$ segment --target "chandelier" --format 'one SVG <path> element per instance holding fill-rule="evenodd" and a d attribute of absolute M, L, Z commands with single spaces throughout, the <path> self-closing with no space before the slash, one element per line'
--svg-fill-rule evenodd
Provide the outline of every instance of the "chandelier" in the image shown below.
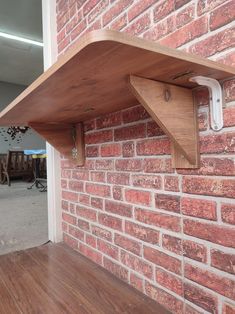
<path fill-rule="evenodd" d="M 24 134 L 28 131 L 29 127 L 25 126 L 24 127 L 20 126 L 12 126 L 8 128 L 7 132 L 10 136 L 13 141 L 16 138 L 17 134 Z"/>

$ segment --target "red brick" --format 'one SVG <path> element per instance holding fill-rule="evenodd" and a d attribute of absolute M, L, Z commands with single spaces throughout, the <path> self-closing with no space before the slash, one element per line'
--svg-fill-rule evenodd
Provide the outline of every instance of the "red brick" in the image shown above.
<path fill-rule="evenodd" d="M 70 41 L 70 37 L 68 36 L 66 37 L 59 43 L 58 47 L 58 51 L 59 53 L 61 52 L 69 45 Z"/>
<path fill-rule="evenodd" d="M 103 209 L 103 200 L 102 198 L 92 197 L 91 198 L 91 206 L 98 209 Z"/>
<path fill-rule="evenodd" d="M 185 193 L 203 195 L 222 197 L 234 198 L 235 196 L 235 180 L 229 179 L 215 179 L 211 178 L 191 177 L 183 177 L 182 186 L 183 192 Z"/>
<path fill-rule="evenodd" d="M 171 165 L 171 161 L 170 159 L 162 158 L 157 158 L 155 159 L 145 159 L 144 162 L 144 171 L 148 173 L 169 173 L 173 172 Z"/>
<path fill-rule="evenodd" d="M 174 9 L 174 4 L 175 4 L 173 0 L 167 0 L 163 2 L 162 2 L 158 5 L 155 7 L 154 12 L 154 21 L 158 22 L 158 21 L 162 19 L 171 13 Z"/>
<path fill-rule="evenodd" d="M 122 231 L 122 220 L 119 218 L 115 217 L 105 214 L 98 213 L 98 219 L 99 223 L 107 227 L 117 230 Z"/>
<path fill-rule="evenodd" d="M 195 309 L 187 304 L 185 306 L 185 314 L 204 314 L 202 312 Z"/>
<path fill-rule="evenodd" d="M 94 248 L 97 248 L 96 239 L 93 235 L 87 234 L 86 233 L 85 240 L 86 244 L 88 244 L 90 246 Z"/>
<path fill-rule="evenodd" d="M 140 1 L 135 1 L 133 6 L 132 6 L 128 12 L 128 17 L 129 21 L 133 20 L 135 18 L 139 15 L 156 2 L 158 1 L 156 0 L 144 0 L 146 1 L 138 0 Z"/>
<path fill-rule="evenodd" d="M 118 159 L 120 160 L 116 160 L 115 164 L 116 170 L 121 171 L 132 171 L 137 172 L 142 170 L 142 160 L 138 159 Z"/>
<path fill-rule="evenodd" d="M 114 140 L 117 141 L 130 140 L 135 139 L 142 138 L 146 136 L 146 124 L 144 123 L 142 124 L 141 124 L 125 127 L 118 128 L 114 130 Z"/>
<path fill-rule="evenodd" d="M 110 22 L 121 13 L 129 6 L 133 3 L 133 0 L 120 0 L 115 2 L 114 6 L 113 6 L 104 14 L 103 19 L 103 24 L 104 26 Z"/>
<path fill-rule="evenodd" d="M 124 236 L 117 234 L 115 234 L 114 243 L 119 246 L 130 252 L 140 256 L 141 254 L 141 244 L 134 240 L 128 238 Z"/>
<path fill-rule="evenodd" d="M 75 27 L 73 29 L 70 35 L 72 41 L 76 39 L 85 29 L 87 26 L 86 20 L 85 19 L 83 20 Z"/>
<path fill-rule="evenodd" d="M 67 232 L 68 234 L 68 224 L 62 221 L 62 230 L 63 232 Z"/>
<path fill-rule="evenodd" d="M 105 178 L 105 172 L 99 171 L 94 171 L 90 173 L 91 180 L 92 182 L 96 182 L 105 183 L 106 179 Z"/>
<path fill-rule="evenodd" d="M 222 314 L 235 314 L 235 306 L 234 306 L 230 304 L 223 304 L 223 310 Z"/>
<path fill-rule="evenodd" d="M 78 170 L 74 169 L 72 172 L 72 178 L 77 180 L 81 180 L 88 181 L 89 179 L 89 172 L 87 171 L 82 170 Z"/>
<path fill-rule="evenodd" d="M 114 30 L 118 30 L 119 31 L 123 29 L 127 24 L 128 23 L 127 19 L 127 15 L 126 13 L 122 15 L 116 19 L 114 21 L 110 26 L 110 29 Z"/>
<path fill-rule="evenodd" d="M 229 81 L 225 81 L 223 85 L 225 93 L 225 99 L 228 103 L 229 102 L 233 100 L 235 100 L 235 80 L 227 80 Z"/>
<path fill-rule="evenodd" d="M 201 158 L 201 164 L 199 169 L 179 169 L 176 171 L 180 174 L 199 175 L 206 175 L 227 176 L 234 176 L 235 174 L 235 164 L 233 159 L 231 158 L 227 158 L 207 157 L 205 158 Z"/>
<path fill-rule="evenodd" d="M 183 250 L 184 254 L 183 255 L 194 260 L 205 263 L 207 262 L 207 249 L 204 245 L 196 243 L 192 241 L 187 240 L 183 240 Z"/>
<path fill-rule="evenodd" d="M 179 192 L 179 178 L 176 176 L 165 176 L 164 179 L 164 190 L 167 191 Z"/>
<path fill-rule="evenodd" d="M 193 40 L 194 39 L 199 37 L 206 33 L 208 29 L 207 21 L 207 17 L 203 16 L 197 20 L 193 21 L 190 23 L 177 30 L 161 40 L 160 39 L 160 44 L 168 46 L 174 48 L 176 48 Z"/>
<path fill-rule="evenodd" d="M 113 194 L 113 199 L 116 200 L 122 201 L 123 199 L 123 188 L 119 186 L 113 186 L 112 190 Z"/>
<path fill-rule="evenodd" d="M 71 180 L 69 182 L 69 189 L 73 191 L 79 192 L 83 192 L 84 185 L 83 182 L 79 181 L 75 181 Z"/>
<path fill-rule="evenodd" d="M 162 246 L 163 248 L 175 253 L 176 254 L 182 255 L 183 252 L 182 241 L 181 239 L 170 235 L 163 234 L 162 237 Z"/>
<path fill-rule="evenodd" d="M 233 34 L 235 29 L 233 28 L 228 29 L 228 28 L 222 31 L 203 40 L 196 43 L 189 48 L 189 52 L 200 56 L 207 57 L 208 57 L 216 53 L 221 52 L 228 48 L 232 47 L 234 44 Z"/>
<path fill-rule="evenodd" d="M 229 247 L 231 247 L 235 248 L 235 242 L 234 240 L 235 236 L 235 232 L 234 228 L 231 228 L 220 226 L 213 224 L 197 222 L 192 220 L 186 219 L 184 221 L 184 233 L 202 239 L 218 244 Z"/>
<path fill-rule="evenodd" d="M 125 32 L 132 35 L 138 35 L 142 33 L 146 30 L 150 28 L 151 23 L 151 19 L 150 12 L 147 12 L 147 13 L 143 15 L 139 18 L 137 19 L 131 24 L 126 28 L 125 27 Z"/>
<path fill-rule="evenodd" d="M 121 145 L 118 143 L 111 143 L 113 144 L 108 144 L 101 146 L 101 157 L 115 157 L 120 156 L 122 152 Z"/>
<path fill-rule="evenodd" d="M 218 28 L 231 22 L 235 19 L 235 4 L 233 0 L 232 0 L 211 12 L 210 17 L 210 29 L 213 30 Z"/>
<path fill-rule="evenodd" d="M 138 257 L 128 253 L 124 251 L 121 251 L 121 262 L 129 268 L 130 268 L 141 274 L 150 279 L 154 278 L 153 277 L 153 269 L 151 265 L 139 258 Z"/>
<path fill-rule="evenodd" d="M 174 31 L 175 31 L 175 16 L 170 16 L 162 21 L 158 22 L 154 27 L 144 33 L 144 38 L 150 40 L 154 41 L 158 41 L 161 38 L 169 34 Z M 156 128 L 155 132 L 157 133 L 158 132 L 161 134 L 155 134 L 158 135 L 163 135 L 164 133 L 161 129 L 157 130 Z"/>
<path fill-rule="evenodd" d="M 94 119 L 90 119 L 92 120 L 88 120 L 84 122 L 84 128 L 85 132 L 92 131 L 90 130 L 95 130 L 96 126 L 96 120 Z"/>
<path fill-rule="evenodd" d="M 98 4 L 91 12 L 88 16 L 87 19 L 88 19 L 88 23 L 90 23 L 96 19 L 107 7 L 109 5 L 109 1 L 108 0 L 104 0 L 102 1 L 97 1 L 99 2 Z"/>
<path fill-rule="evenodd" d="M 102 263 L 102 254 L 99 252 L 98 252 L 91 248 L 81 243 L 80 242 L 79 250 L 81 253 L 90 259 L 94 262 L 101 265 Z"/>
<path fill-rule="evenodd" d="M 131 273 L 130 276 L 130 284 L 136 289 L 142 292 L 143 292 L 143 279 L 140 278 L 133 273 Z"/>
<path fill-rule="evenodd" d="M 124 281 L 128 282 L 128 270 L 121 266 L 115 263 L 108 259 L 109 258 L 104 257 L 103 261 L 103 265 L 108 271 L 112 273 L 117 277 Z"/>
<path fill-rule="evenodd" d="M 63 236 L 63 240 L 67 245 L 76 250 L 77 248 L 78 250 L 78 240 L 71 237 L 67 234 L 64 233 Z"/>
<path fill-rule="evenodd" d="M 62 219 L 68 223 L 75 225 L 76 225 L 77 219 L 77 218 L 71 215 L 66 213 L 62 213 Z"/>
<path fill-rule="evenodd" d="M 216 59 L 217 62 L 230 66 L 233 66 L 234 68 L 235 64 L 235 56 L 234 52 L 230 52 L 226 54 L 224 54 L 221 56 L 217 58 Z"/>
<path fill-rule="evenodd" d="M 231 153 L 235 152 L 235 144 L 234 137 L 235 139 L 235 134 L 233 131 L 232 133 L 228 133 L 212 135 L 208 135 L 200 138 L 200 152 L 203 153 Z"/>
<path fill-rule="evenodd" d="M 209 104 L 209 92 L 208 88 L 204 87 L 199 87 L 199 88 L 193 91 L 194 96 L 195 100 L 197 106 L 208 106 Z"/>
<path fill-rule="evenodd" d="M 153 189 L 161 189 L 162 183 L 162 181 L 161 176 L 151 175 L 132 175 L 132 182 L 133 186 L 146 188 Z"/>
<path fill-rule="evenodd" d="M 93 234 L 99 238 L 100 238 L 104 239 L 108 241 L 112 241 L 112 235 L 111 231 L 109 231 L 107 230 L 93 225 L 92 228 L 92 234 Z"/>
<path fill-rule="evenodd" d="M 95 195 L 102 197 L 109 197 L 111 195 L 110 188 L 109 186 L 105 185 L 101 185 L 96 183 L 96 184 L 91 183 L 87 183 L 86 186 L 86 192 L 90 194 Z"/>
<path fill-rule="evenodd" d="M 155 139 L 148 139 L 140 141 L 137 143 L 136 152 L 137 150 L 137 155 L 145 156 L 154 155 L 161 155 L 170 154 L 170 143 L 169 139 L 157 139 L 153 138 Z"/>
<path fill-rule="evenodd" d="M 126 221 L 125 224 L 125 232 L 133 237 L 134 237 L 148 243 L 157 244 L 159 243 L 159 231 L 154 230 L 150 228 L 142 226 L 141 225 Z"/>
<path fill-rule="evenodd" d="M 113 113 L 107 114 L 101 117 L 96 120 L 97 129 L 108 128 L 108 127 L 112 127 L 120 125 L 122 121 L 122 117 L 121 112 L 117 112 Z"/>
<path fill-rule="evenodd" d="M 100 30 L 102 28 L 101 24 L 101 20 L 97 20 L 89 26 L 85 31 L 83 34 L 87 34 L 92 31 L 95 30 Z"/>
<path fill-rule="evenodd" d="M 78 200 L 78 194 L 73 192 L 66 191 L 62 191 L 62 198 L 69 201 L 73 202 L 77 202 Z"/>
<path fill-rule="evenodd" d="M 151 121 L 147 123 L 147 136 L 150 137 L 157 136 L 161 136 L 165 134 L 163 131 L 158 125 L 155 121 Z"/>
<path fill-rule="evenodd" d="M 233 254 L 226 253 L 215 249 L 212 249 L 211 252 L 211 266 L 215 267 L 223 271 L 233 274 L 235 274 L 235 255 Z"/>
<path fill-rule="evenodd" d="M 225 127 L 234 126 L 235 126 L 235 106 L 231 107 L 228 107 L 223 110 L 223 114 L 224 124 Z"/>
<path fill-rule="evenodd" d="M 180 197 L 175 195 L 163 194 L 155 194 L 155 207 L 159 209 L 163 209 L 165 210 L 174 212 L 179 213 L 180 211 Z"/>
<path fill-rule="evenodd" d="M 114 214 L 127 217 L 132 217 L 132 206 L 128 205 L 124 203 L 114 201 L 106 200 L 105 201 L 105 211 L 107 211 Z"/>
<path fill-rule="evenodd" d="M 88 205 L 89 207 L 90 203 L 90 196 L 86 194 L 80 194 L 79 197 L 79 203 L 86 205 Z"/>
<path fill-rule="evenodd" d="M 149 115 L 146 111 L 143 106 L 136 106 L 131 108 L 130 108 L 124 111 L 122 111 L 122 118 L 124 123 L 129 123 L 137 121 L 142 120 L 149 118 Z"/>
<path fill-rule="evenodd" d="M 67 189 L 67 180 L 61 179 L 61 188 L 63 189 Z"/>
<path fill-rule="evenodd" d="M 151 202 L 151 193 L 147 191 L 142 191 L 131 189 L 127 189 L 129 190 L 125 190 L 125 197 L 126 201 L 135 204 L 144 205 L 149 206 Z"/>
<path fill-rule="evenodd" d="M 82 241 L 84 240 L 84 232 L 72 226 L 69 226 L 69 234 L 73 236 L 75 238 Z"/>
<path fill-rule="evenodd" d="M 90 0 L 86 1 L 83 8 L 83 12 L 84 16 L 88 14 L 99 2 L 99 0 Z"/>
<path fill-rule="evenodd" d="M 177 274 L 181 274 L 181 261 L 178 259 L 174 257 L 170 256 L 165 253 L 155 249 L 148 247 L 144 247 L 144 258 L 151 262 L 168 270 Z"/>
<path fill-rule="evenodd" d="M 69 207 L 68 203 L 69 204 L 67 201 L 63 200 L 62 201 L 62 205 L 61 205 L 63 210 L 64 210 L 68 211 Z"/>
<path fill-rule="evenodd" d="M 175 19 L 176 17 L 176 27 L 179 28 L 185 25 L 190 22 L 194 19 L 194 15 L 195 9 L 194 4 L 189 6 L 188 6 L 182 10 L 177 13 Z"/>
<path fill-rule="evenodd" d="M 79 228 L 83 230 L 88 231 L 90 230 L 90 226 L 88 222 L 83 220 L 79 218 L 78 217 L 77 225 Z"/>
<path fill-rule="evenodd" d="M 113 168 L 113 160 L 108 160 L 103 159 L 99 160 L 96 160 L 96 162 L 95 166 L 97 170 L 113 170 L 114 166 Z"/>
<path fill-rule="evenodd" d="M 191 1 L 189 0 L 175 0 L 175 9 L 177 9 L 181 7 L 187 3 Z"/>
<path fill-rule="evenodd" d="M 130 141 L 132 142 L 124 142 L 122 145 L 122 153 L 123 157 L 133 157 L 135 153 L 135 146 L 134 142 Z"/>
<path fill-rule="evenodd" d="M 233 204 L 223 203 L 221 206 L 221 214 L 223 222 L 235 225 L 235 205 Z"/>
<path fill-rule="evenodd" d="M 202 199 L 197 199 L 185 197 L 184 196 L 181 200 L 181 210 L 184 215 L 196 217 L 211 220 L 215 220 L 217 219 L 216 206 L 216 202 Z"/>
<path fill-rule="evenodd" d="M 148 296 L 164 306 L 165 307 L 172 313 L 177 314 L 182 314 L 183 312 L 183 302 L 172 295 L 163 290 L 159 288 L 154 286 L 148 282 L 146 281 L 145 285 L 145 289 L 146 293 Z"/>
<path fill-rule="evenodd" d="M 74 203 L 70 203 L 69 209 L 71 214 L 75 214 L 75 204 Z"/>
<path fill-rule="evenodd" d="M 156 269 L 155 277 L 157 283 L 170 290 L 181 296 L 183 296 L 183 284 L 181 279 L 172 274 L 162 270 L 163 269 L 157 268 Z"/>
<path fill-rule="evenodd" d="M 100 239 L 98 239 L 97 243 L 99 251 L 100 251 L 114 259 L 118 259 L 118 248 L 112 245 L 111 244 Z"/>
<path fill-rule="evenodd" d="M 106 130 L 102 131 L 96 131 L 91 133 L 87 133 L 85 136 L 86 145 L 87 144 L 94 144 L 108 142 L 113 140 L 113 134 L 112 130 Z"/>
<path fill-rule="evenodd" d="M 111 184 L 129 185 L 130 178 L 130 174 L 128 173 L 117 173 L 113 172 L 112 174 L 110 171 L 107 175 L 107 182 Z"/>
<path fill-rule="evenodd" d="M 137 220 L 146 224 L 159 227 L 160 228 L 168 229 L 177 232 L 181 231 L 180 230 L 180 218 L 178 217 L 160 213 L 148 210 L 140 209 L 137 208 L 135 211 L 135 215 Z"/>
<path fill-rule="evenodd" d="M 208 116 L 207 112 L 202 112 L 198 113 L 198 125 L 199 131 L 204 131 L 208 129 Z"/>
<path fill-rule="evenodd" d="M 201 288 L 199 288 L 191 284 L 187 283 L 185 283 L 184 286 L 184 295 L 185 299 L 193 303 L 211 313 L 217 313 L 217 305 L 218 301 L 216 297 L 213 295 L 207 292 Z"/>
<path fill-rule="evenodd" d="M 76 212 L 77 216 L 82 217 L 89 220 L 94 221 L 98 220 L 96 218 L 96 211 L 92 209 L 84 207 L 78 206 L 77 204 L 76 208 Z"/>
<path fill-rule="evenodd" d="M 61 178 L 68 179 L 72 178 L 71 177 L 71 170 L 63 169 L 61 171 Z"/>
<path fill-rule="evenodd" d="M 91 158 L 98 157 L 99 155 L 99 148 L 96 146 L 87 146 L 86 149 L 86 157 Z"/>
<path fill-rule="evenodd" d="M 185 271 L 184 273 L 185 277 L 216 292 L 231 299 L 235 300 L 235 281 L 231 280 L 231 279 L 219 276 L 212 272 L 205 270 L 199 268 L 188 264 L 186 264 L 185 267 Z"/>

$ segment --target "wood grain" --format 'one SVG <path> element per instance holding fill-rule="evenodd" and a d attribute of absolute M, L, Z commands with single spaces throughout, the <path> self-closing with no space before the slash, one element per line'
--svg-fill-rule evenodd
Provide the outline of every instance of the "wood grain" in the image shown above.
<path fill-rule="evenodd" d="M 195 83 L 189 82 L 189 78 L 196 75 L 202 75 L 221 80 L 229 77 L 235 74 L 235 69 L 173 49 L 167 48 L 146 40 L 129 36 L 125 34 L 109 30 L 100 30 L 91 32 L 80 39 L 76 45 L 43 74 L 9 105 L 0 115 L 0 125 L 27 125 L 34 122 L 41 123 L 70 123 L 74 124 L 109 112 L 113 112 L 136 104 L 135 98 L 128 88 L 127 80 L 130 74 L 154 80 L 189 88 L 196 87 Z"/>
<path fill-rule="evenodd" d="M 67 247 L 63 244 L 48 244 L 44 246 L 2 256 L 0 256 L 0 307 L 1 313 L 17 313 L 32 314 L 36 313 L 51 314 L 111 314 L 119 313 L 134 314 L 166 314 L 170 313 L 159 304 L 144 295 L 118 279 L 96 264 Z"/>
<path fill-rule="evenodd" d="M 130 76 L 130 86 L 133 93 L 146 110 L 162 129 L 170 138 L 174 146 L 173 155 L 173 162 L 175 167 L 189 167 L 194 168 L 198 167 L 199 154 L 198 149 L 198 143 L 197 116 L 193 101 L 192 91 L 189 89 L 155 81 L 134 76 Z M 179 154 L 185 158 L 180 160 L 178 157 Z M 186 164 L 183 163 L 186 159 Z"/>

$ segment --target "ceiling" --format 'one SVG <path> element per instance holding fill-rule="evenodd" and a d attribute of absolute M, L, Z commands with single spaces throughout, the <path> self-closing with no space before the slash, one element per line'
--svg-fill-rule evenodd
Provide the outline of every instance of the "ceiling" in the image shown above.
<path fill-rule="evenodd" d="M 28 85 L 38 77 L 43 71 L 43 48 L 34 45 L 0 37 L 0 81 L 24 85 Z M 0 0 L 0 32 L 2 32 L 42 42 L 42 17 L 41 0 Z"/>

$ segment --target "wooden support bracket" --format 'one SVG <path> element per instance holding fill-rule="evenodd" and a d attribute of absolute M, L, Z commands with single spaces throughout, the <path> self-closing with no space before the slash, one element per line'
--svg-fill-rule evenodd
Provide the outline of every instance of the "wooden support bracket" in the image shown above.
<path fill-rule="evenodd" d="M 83 123 L 78 123 L 74 126 L 69 124 L 55 124 L 33 123 L 29 123 L 29 126 L 33 129 L 38 133 L 48 142 L 63 155 L 68 158 L 74 160 L 77 166 L 84 166 L 85 160 L 85 149 L 84 134 Z"/>
<path fill-rule="evenodd" d="M 198 134 L 196 110 L 193 99 L 192 90 L 185 88 L 159 82 L 130 75 L 130 84 L 131 90 L 137 99 L 156 122 L 170 138 L 172 143 L 172 166 L 175 168 L 199 168 Z"/>

